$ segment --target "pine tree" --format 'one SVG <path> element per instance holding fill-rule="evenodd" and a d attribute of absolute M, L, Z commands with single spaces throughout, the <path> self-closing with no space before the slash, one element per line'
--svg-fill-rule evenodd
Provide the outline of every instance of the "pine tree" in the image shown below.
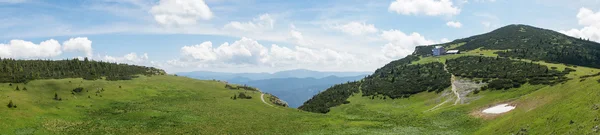
<path fill-rule="evenodd" d="M 57 93 L 55 93 L 54 100 L 58 100 L 59 99 Z"/>
<path fill-rule="evenodd" d="M 17 85 L 16 90 L 20 90 L 18 86 Z"/>
<path fill-rule="evenodd" d="M 26 87 L 22 87 L 24 88 L 22 89 L 26 91 L 28 89 Z"/>

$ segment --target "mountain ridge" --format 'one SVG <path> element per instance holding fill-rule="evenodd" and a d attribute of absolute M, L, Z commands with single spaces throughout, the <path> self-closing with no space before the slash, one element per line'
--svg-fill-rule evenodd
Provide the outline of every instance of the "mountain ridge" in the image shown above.
<path fill-rule="evenodd" d="M 350 71 L 346 72 L 342 71 L 338 72 L 322 71 L 317 71 L 305 69 L 296 69 L 292 70 L 287 70 L 271 73 L 236 73 L 220 72 L 204 71 L 182 72 L 175 74 L 190 77 L 198 79 L 210 80 L 214 79 L 219 80 L 226 80 L 224 81 L 231 80 L 237 78 L 237 79 L 254 80 L 260 80 L 276 78 L 310 78 L 310 77 L 318 79 L 330 76 L 347 77 L 352 76 L 356 76 L 369 74 L 372 72 L 356 72 Z M 243 81 L 235 81 L 232 83 L 243 83 Z"/>
<path fill-rule="evenodd" d="M 465 55 L 476 56 L 495 56 L 497 59 L 485 59 L 492 63 L 504 61 L 500 57 L 510 61 L 510 59 L 530 59 L 533 61 L 544 61 L 594 67 L 600 67 L 600 65 L 596 65 L 597 61 L 600 61 L 600 44 L 598 43 L 570 37 L 558 32 L 526 25 L 515 24 L 502 27 L 487 33 L 455 40 L 448 43 L 433 45 L 417 46 L 413 54 L 401 59 L 393 61 L 378 69 L 371 75 L 359 82 L 355 82 L 361 84 L 361 93 L 365 96 L 385 95 L 394 98 L 404 98 L 425 91 L 433 91 L 438 92 L 450 86 L 450 75 L 444 73 L 445 67 L 447 61 L 434 60 L 431 53 L 431 49 L 435 46 L 443 46 L 450 49 L 456 49 L 471 53 Z M 299 108 L 303 110 L 316 112 L 327 113 L 331 107 L 343 104 L 347 96 L 329 97 L 321 97 L 324 98 L 330 98 L 330 101 L 324 100 L 316 100 L 321 103 L 310 102 L 315 98 L 319 98 L 319 94 Z M 507 78 L 505 74 L 504 76 L 494 76 L 502 78 L 493 80 L 493 84 L 506 85 L 513 83 L 518 86 L 528 81 L 523 81 L 522 76 L 514 78 Z M 552 69 L 552 75 L 537 75 L 543 84 L 551 84 L 545 82 L 555 82 L 555 79 L 564 80 L 563 76 L 570 72 L 565 72 L 561 73 Z M 326 92 L 338 91 L 334 93 L 347 93 L 347 91 L 359 91 L 357 90 L 345 90 L 353 87 L 338 87 L 344 89 L 328 89 L 322 94 L 332 96 Z M 527 63 L 522 63 L 523 67 L 517 68 L 513 67 L 514 70 L 529 70 L 525 67 L 536 67 L 534 66 L 523 66 Z M 488 70 L 495 67 L 487 67 L 487 69 L 473 69 L 465 73 L 480 72 L 476 70 Z M 481 77 L 491 79 L 495 79 L 478 75 L 462 75 L 468 77 Z M 421 64 L 419 62 L 427 59 L 430 62 Z M 554 78 L 541 78 L 545 76 L 551 76 Z M 487 50 L 488 54 L 480 53 Z M 462 60 L 472 61 L 472 59 L 464 59 Z M 497 71 L 506 70 L 506 68 L 497 70 Z M 450 61 L 458 57 L 452 57 Z M 453 66 L 461 66 L 458 63 Z M 493 86 L 499 88 L 504 86 Z M 502 80 L 503 78 L 511 81 Z M 574 53 L 578 51 L 582 53 Z"/>

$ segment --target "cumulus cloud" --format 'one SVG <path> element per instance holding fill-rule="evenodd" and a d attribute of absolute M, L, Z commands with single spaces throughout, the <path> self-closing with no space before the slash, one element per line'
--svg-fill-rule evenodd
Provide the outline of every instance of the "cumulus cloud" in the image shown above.
<path fill-rule="evenodd" d="M 26 58 L 24 59 L 33 58 L 48 58 L 58 56 L 62 54 L 61 47 L 60 43 L 54 39 L 50 39 L 42 42 L 38 44 L 28 41 L 20 40 L 12 40 L 7 44 L 0 44 L 0 57 L 9 58 Z"/>
<path fill-rule="evenodd" d="M 461 23 L 457 21 L 450 21 L 446 23 L 447 26 L 455 28 L 461 28 L 462 27 L 462 23 Z"/>
<path fill-rule="evenodd" d="M 584 26 L 584 28 L 580 29 L 574 29 L 563 31 L 558 31 L 560 32 L 570 36 L 584 38 L 599 42 L 600 42 L 600 12 L 595 12 L 587 8 L 583 7 L 584 8 L 580 8 L 579 12 L 576 16 L 580 25 Z"/>
<path fill-rule="evenodd" d="M 64 42 L 63 43 L 63 51 L 68 52 L 83 52 L 85 53 L 87 57 L 92 57 L 93 52 L 92 51 L 92 41 L 91 41 L 86 37 L 78 37 L 76 38 L 72 38 Z"/>
<path fill-rule="evenodd" d="M 300 31 L 293 29 L 291 30 L 290 31 L 290 39 L 296 43 L 296 44 L 304 46 L 310 46 L 314 43 L 312 42 L 314 41 L 306 39 Z"/>
<path fill-rule="evenodd" d="M 339 30 L 347 34 L 352 35 L 361 35 L 371 33 L 375 33 L 379 30 L 372 24 L 367 24 L 363 22 L 357 22 L 353 21 L 343 25 L 334 26 L 331 28 Z"/>
<path fill-rule="evenodd" d="M 202 44 L 190 46 L 185 46 L 181 48 L 182 55 L 189 59 L 207 62 L 215 61 L 236 64 L 264 64 L 268 56 L 268 49 L 263 46 L 256 41 L 249 38 L 243 37 L 242 39 L 230 44 L 226 42 L 217 47 L 213 47 L 212 42 L 203 42 Z"/>
<path fill-rule="evenodd" d="M 430 16 L 436 16 L 443 15 L 450 16 L 457 15 L 461 12 L 460 8 L 454 6 L 452 0 L 395 0 L 389 5 L 388 11 L 395 12 L 399 14 L 410 15 L 415 15 L 424 14 Z"/>
<path fill-rule="evenodd" d="M 232 67 L 245 65 L 255 67 L 282 67 L 311 66 L 323 65 L 326 64 L 331 66 L 349 64 L 359 64 L 361 60 L 356 57 L 356 55 L 345 52 L 336 51 L 331 49 L 323 48 L 316 49 L 297 46 L 291 48 L 274 44 L 270 46 L 265 46 L 252 39 L 244 37 L 232 44 L 224 43 L 218 46 L 213 46 L 212 42 L 208 41 L 197 45 L 187 46 L 182 47 L 181 50 L 182 58 L 177 60 L 170 60 L 165 64 L 175 67 Z"/>
<path fill-rule="evenodd" d="M 229 23 L 224 26 L 225 29 L 231 29 L 243 31 L 258 32 L 266 30 L 270 30 L 274 28 L 275 19 L 274 19 L 268 14 L 263 14 L 256 18 L 255 18 L 251 21 L 247 22 L 243 22 L 233 21 Z"/>
<path fill-rule="evenodd" d="M 103 61 L 118 63 L 137 64 L 142 64 L 148 61 L 149 58 L 147 53 L 145 53 L 142 55 L 138 55 L 134 52 L 118 57 L 113 56 L 109 56 L 107 55 L 102 58 Z"/>
<path fill-rule="evenodd" d="M 428 40 L 423 36 L 418 33 L 415 33 L 407 34 L 401 31 L 397 30 L 391 30 L 387 31 L 383 31 L 381 35 L 381 37 L 385 40 L 389 42 L 382 47 L 382 53 L 383 51 L 385 57 L 393 59 L 401 58 L 406 56 L 412 53 L 413 52 L 415 47 L 419 45 L 429 45 L 434 44 L 437 42 L 430 40 Z"/>
<path fill-rule="evenodd" d="M 150 13 L 153 15 L 156 22 L 162 25 L 171 26 L 176 26 L 196 24 L 198 20 L 202 19 L 204 20 L 208 20 L 212 18 L 213 14 L 208 5 L 202 0 L 160 0 L 159 4 L 152 7 Z"/>

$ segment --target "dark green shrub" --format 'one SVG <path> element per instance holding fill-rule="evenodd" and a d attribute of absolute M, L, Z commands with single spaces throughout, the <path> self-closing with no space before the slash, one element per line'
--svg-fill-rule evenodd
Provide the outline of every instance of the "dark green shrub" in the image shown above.
<path fill-rule="evenodd" d="M 72 92 L 79 93 L 83 91 L 84 89 L 82 87 L 78 87 L 74 89 L 73 88 Z"/>

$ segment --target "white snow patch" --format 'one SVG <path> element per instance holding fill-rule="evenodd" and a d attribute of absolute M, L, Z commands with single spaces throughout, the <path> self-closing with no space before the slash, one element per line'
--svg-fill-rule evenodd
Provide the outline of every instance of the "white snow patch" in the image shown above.
<path fill-rule="evenodd" d="M 492 114 L 498 114 L 507 112 L 512 110 L 515 109 L 515 106 L 511 106 L 507 104 L 501 104 L 484 110 L 481 112 L 485 113 Z"/>

